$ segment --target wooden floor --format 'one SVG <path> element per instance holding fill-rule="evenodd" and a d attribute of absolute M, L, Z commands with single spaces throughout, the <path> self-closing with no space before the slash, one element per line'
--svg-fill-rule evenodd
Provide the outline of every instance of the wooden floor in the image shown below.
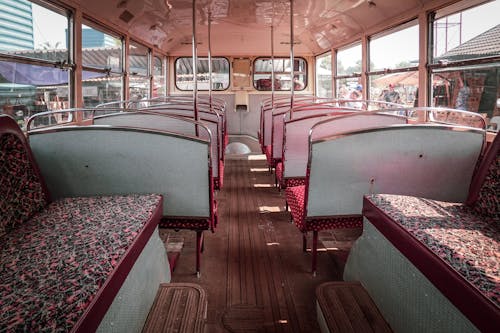
<path fill-rule="evenodd" d="M 314 290 L 317 286 L 326 281 L 341 280 L 344 261 L 352 242 L 359 234 L 359 230 L 349 230 L 341 232 L 322 232 L 320 238 L 317 276 L 313 277 L 310 271 L 311 261 L 310 253 L 302 252 L 302 235 L 294 225 L 290 223 L 290 214 L 284 210 L 284 196 L 274 186 L 274 176 L 269 173 L 262 155 L 251 155 L 251 159 L 226 159 L 224 188 L 217 194 L 219 209 L 219 224 L 215 233 L 205 232 L 205 246 L 201 261 L 201 278 L 195 276 L 195 233 L 186 231 L 177 232 L 161 230 L 163 239 L 183 240 L 183 245 L 177 265 L 172 277 L 172 282 L 190 282 L 200 284 L 207 291 L 208 307 L 206 332 L 319 332 L 316 315 Z"/>

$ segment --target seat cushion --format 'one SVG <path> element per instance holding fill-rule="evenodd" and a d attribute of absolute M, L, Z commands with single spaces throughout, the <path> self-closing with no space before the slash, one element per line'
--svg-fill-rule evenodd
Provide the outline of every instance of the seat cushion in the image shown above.
<path fill-rule="evenodd" d="M 54 202 L 22 224 L 16 226 L 2 238 L 0 246 L 2 269 L 0 273 L 0 294 L 2 302 L 2 311 L 0 315 L 0 322 L 4 324 L 8 331 L 70 331 L 104 287 L 114 285 L 108 278 L 117 276 L 115 269 L 123 266 L 122 259 L 130 254 L 130 249 L 148 223 L 161 212 L 162 199 L 160 195 L 129 195 L 119 196 L 62 199 Z"/>
<path fill-rule="evenodd" d="M 498 260 L 498 255 L 500 248 L 500 218 L 485 218 L 466 205 L 406 196 L 380 194 L 376 195 L 366 196 L 366 200 L 397 224 L 403 228 L 444 262 L 451 267 L 485 296 L 498 306 L 500 306 L 500 282 Z"/>

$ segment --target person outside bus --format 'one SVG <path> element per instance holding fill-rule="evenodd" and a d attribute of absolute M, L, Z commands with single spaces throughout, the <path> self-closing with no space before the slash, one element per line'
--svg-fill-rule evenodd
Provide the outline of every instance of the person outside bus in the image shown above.
<path fill-rule="evenodd" d="M 389 84 L 389 90 L 386 91 L 383 98 L 384 98 L 384 101 L 394 103 L 400 103 L 400 96 L 398 92 L 394 89 L 395 87 L 393 83 Z"/>
<path fill-rule="evenodd" d="M 362 99 L 362 86 L 358 84 L 355 89 L 350 92 L 349 97 L 350 100 L 358 100 Z M 349 107 L 353 107 L 356 108 L 361 109 L 362 105 L 362 102 L 359 102 L 351 101 L 347 103 Z"/>
<path fill-rule="evenodd" d="M 458 81 L 459 90 L 458 93 L 457 98 L 455 102 L 455 108 L 461 110 L 467 110 L 468 98 L 469 100 L 470 92 L 470 88 L 465 84 L 463 78 L 462 80 L 462 76 L 459 76 Z"/>

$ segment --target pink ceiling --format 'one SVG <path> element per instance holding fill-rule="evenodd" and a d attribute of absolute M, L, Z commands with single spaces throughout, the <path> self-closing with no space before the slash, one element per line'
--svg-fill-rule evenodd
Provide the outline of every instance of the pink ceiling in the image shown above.
<path fill-rule="evenodd" d="M 200 55 L 206 53 L 208 43 L 207 32 L 208 12 L 212 18 L 211 41 L 212 55 L 253 55 L 271 52 L 271 25 L 275 26 L 274 41 L 275 54 L 289 55 L 290 45 L 290 0 L 196 0 L 197 39 L 200 44 L 198 50 Z M 317 54 L 344 43 L 382 23 L 409 13 L 418 13 L 423 4 L 431 0 L 294 0 L 294 20 L 295 52 L 302 55 Z M 72 0 L 79 2 L 83 9 L 93 16 L 109 21 L 145 41 L 152 44 L 173 55 L 191 54 L 192 18 L 192 0 L 115 0 L 111 1 L 95 0 Z M 125 23 L 120 17 L 124 11 L 132 13 L 134 17 Z"/>

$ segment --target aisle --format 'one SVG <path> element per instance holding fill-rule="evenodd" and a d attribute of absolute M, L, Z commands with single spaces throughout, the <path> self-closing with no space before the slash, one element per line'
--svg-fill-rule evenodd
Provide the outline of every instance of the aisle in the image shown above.
<path fill-rule="evenodd" d="M 273 176 L 268 171 L 264 160 L 228 159 L 226 163 L 224 188 L 216 195 L 219 206 L 219 224 L 215 233 L 205 232 L 205 247 L 201 261 L 201 277 L 197 279 L 194 272 L 195 256 L 194 241 L 196 233 L 184 231 L 177 233 L 165 230 L 171 237 L 183 238 L 184 245 L 171 282 L 191 282 L 200 284 L 208 293 L 208 315 L 206 332 L 319 332 L 316 317 L 314 289 L 322 282 L 341 279 L 342 259 L 347 252 L 334 249 L 340 246 L 348 249 L 357 232 L 343 232 L 342 234 L 322 233 L 321 238 L 330 251 L 323 248 L 318 257 L 318 274 L 314 279 L 310 271 L 310 254 L 302 252 L 302 235 L 290 221 L 290 214 L 284 211 L 284 198 L 273 185 L 274 181 Z M 337 238 L 346 238 L 342 242 Z M 262 155 L 253 155 L 258 158 Z"/>

